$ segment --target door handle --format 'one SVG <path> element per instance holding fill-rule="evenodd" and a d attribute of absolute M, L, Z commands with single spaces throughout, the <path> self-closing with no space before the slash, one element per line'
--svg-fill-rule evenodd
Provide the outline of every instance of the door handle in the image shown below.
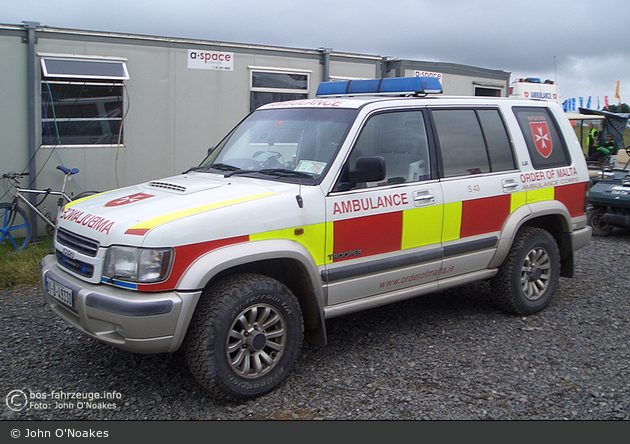
<path fill-rule="evenodd" d="M 504 179 L 502 182 L 503 189 L 507 192 L 511 192 L 515 190 L 518 186 L 518 182 L 514 179 Z"/>
<path fill-rule="evenodd" d="M 414 202 L 416 206 L 422 206 L 429 205 L 435 203 L 435 195 L 433 190 L 424 190 L 420 191 L 414 191 L 413 196 Z"/>

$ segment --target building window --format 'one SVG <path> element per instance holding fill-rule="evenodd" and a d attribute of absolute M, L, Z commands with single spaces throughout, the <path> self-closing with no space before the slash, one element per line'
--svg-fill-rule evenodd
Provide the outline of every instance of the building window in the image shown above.
<path fill-rule="evenodd" d="M 105 59 L 43 56 L 40 60 L 42 68 L 41 91 L 41 142 L 43 146 L 116 145 L 123 143 L 122 124 L 124 113 L 124 81 L 129 79 L 125 61 Z"/>
<path fill-rule="evenodd" d="M 501 97 L 501 91 L 503 91 L 499 88 L 485 87 L 475 86 L 475 90 L 474 95 L 476 96 L 497 97 Z"/>
<path fill-rule="evenodd" d="M 250 91 L 250 112 L 265 104 L 274 102 L 291 100 L 304 99 L 308 98 L 310 81 L 310 71 L 297 71 L 268 68 L 254 68 L 250 67 L 251 72 Z"/>

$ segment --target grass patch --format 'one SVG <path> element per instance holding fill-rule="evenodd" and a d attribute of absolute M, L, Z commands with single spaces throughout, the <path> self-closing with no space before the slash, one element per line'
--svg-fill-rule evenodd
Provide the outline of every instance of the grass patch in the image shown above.
<path fill-rule="evenodd" d="M 39 263 L 43 257 L 49 254 L 52 243 L 52 238 L 47 236 L 40 236 L 38 242 L 29 244 L 24 250 L 14 254 L 10 254 L 12 251 L 4 241 L 0 246 L 0 288 L 4 288 L 25 285 L 39 285 L 40 281 L 39 272 Z"/>

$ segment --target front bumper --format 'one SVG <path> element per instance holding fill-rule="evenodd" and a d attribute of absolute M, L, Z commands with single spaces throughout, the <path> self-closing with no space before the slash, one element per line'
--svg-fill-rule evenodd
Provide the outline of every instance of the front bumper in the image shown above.
<path fill-rule="evenodd" d="M 181 345 L 201 291 L 147 293 L 125 290 L 105 285 L 89 284 L 72 276 L 59 268 L 54 255 L 48 255 L 40 262 L 40 277 L 45 300 L 55 314 L 70 324 L 92 337 L 107 344 L 136 353 L 156 353 L 176 351 Z M 72 308 L 54 298 L 47 292 L 48 280 L 52 280 L 66 288 L 72 291 Z"/>

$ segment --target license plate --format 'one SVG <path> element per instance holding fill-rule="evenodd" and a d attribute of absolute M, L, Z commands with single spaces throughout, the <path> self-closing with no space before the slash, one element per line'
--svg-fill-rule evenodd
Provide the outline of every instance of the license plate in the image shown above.
<path fill-rule="evenodd" d="M 57 300 L 68 306 L 73 307 L 73 299 L 72 290 L 69 288 L 47 277 L 46 278 L 46 290 L 48 294 Z"/>

